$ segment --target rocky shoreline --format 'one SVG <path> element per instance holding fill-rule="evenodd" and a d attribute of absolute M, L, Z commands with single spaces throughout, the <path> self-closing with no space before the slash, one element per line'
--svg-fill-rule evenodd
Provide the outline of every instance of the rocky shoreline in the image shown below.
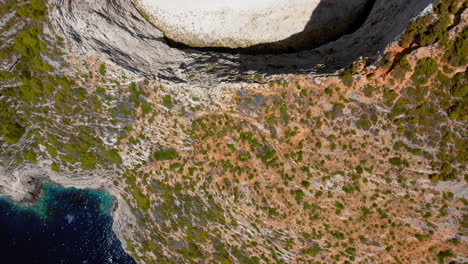
<path fill-rule="evenodd" d="M 122 191 L 113 183 L 113 179 L 119 176 L 118 172 L 108 171 L 100 171 L 62 172 L 55 172 L 50 169 L 50 165 L 45 161 L 37 164 L 22 164 L 13 168 L 0 167 L 0 197 L 4 197 L 19 205 L 28 206 L 35 204 L 42 194 L 42 186 L 45 184 L 52 184 L 60 187 L 67 188 L 73 187 L 79 189 L 102 190 L 110 194 L 114 199 L 114 205 L 111 214 L 113 220 L 113 224 L 112 228 L 122 244 L 123 249 L 128 252 L 126 239 L 135 240 L 135 229 L 129 228 L 129 226 L 136 226 L 137 221 L 126 201 L 121 196 Z"/>

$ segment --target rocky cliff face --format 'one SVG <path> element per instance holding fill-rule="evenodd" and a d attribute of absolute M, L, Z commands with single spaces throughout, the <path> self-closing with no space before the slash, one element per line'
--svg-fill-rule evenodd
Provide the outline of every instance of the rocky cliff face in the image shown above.
<path fill-rule="evenodd" d="M 116 197 L 118 204 L 114 213 L 114 228 L 126 249 L 140 263 L 265 263 L 354 262 L 373 263 L 432 263 L 465 258 L 465 229 L 467 143 L 466 70 L 467 6 L 456 0 L 439 5 L 409 26 L 400 43 L 395 43 L 387 50 L 385 66 L 363 68 L 362 61 L 339 76 L 301 75 L 321 70 L 328 72 L 350 64 L 363 55 L 370 61 L 402 31 L 408 21 L 427 5 L 429 1 L 376 1 L 365 22 L 353 33 L 315 49 L 288 54 L 254 55 L 238 51 L 178 49 L 168 45 L 164 36 L 143 18 L 128 0 L 50 0 L 36 6 L 17 0 L 9 0 L 8 10 L 0 7 L 0 195 L 22 203 L 35 200 L 40 184 L 51 182 L 67 187 L 104 189 Z M 279 78 L 263 85 L 264 76 Z M 245 84 L 244 80 L 253 80 L 259 83 Z"/>
<path fill-rule="evenodd" d="M 100 0 L 96 1 L 84 0 L 54 0 L 50 3 L 54 6 L 51 17 L 59 34 L 64 36 L 71 51 L 85 55 L 102 54 L 115 63 L 127 69 L 150 77 L 179 82 L 192 82 L 198 85 L 215 82 L 249 80 L 253 77 L 258 80 L 262 77 L 288 73 L 329 72 L 348 66 L 360 57 L 373 61 L 386 46 L 397 38 L 410 20 L 416 16 L 433 1 L 429 0 L 397 0 L 391 1 L 377 0 L 364 23 L 354 32 L 314 49 L 291 53 L 254 55 L 235 50 L 211 50 L 177 49 L 168 45 L 163 34 L 146 20 L 137 10 L 130 0 Z M 319 64 L 323 64 L 327 67 L 317 70 Z"/>
<path fill-rule="evenodd" d="M 295 51 L 312 48 L 330 42 L 360 26 L 367 16 L 372 7 L 375 0 L 268 0 L 259 1 L 241 0 L 236 1 L 224 0 L 205 0 L 189 2 L 182 0 L 172 0 L 168 1 L 160 0 L 133 0 L 136 6 L 152 24 L 164 33 L 167 38 L 186 45 L 200 47 L 211 47 L 244 48 L 255 53 Z"/>

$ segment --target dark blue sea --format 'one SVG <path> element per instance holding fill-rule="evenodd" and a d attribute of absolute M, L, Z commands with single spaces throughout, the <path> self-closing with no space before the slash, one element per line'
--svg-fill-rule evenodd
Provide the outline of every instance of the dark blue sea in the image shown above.
<path fill-rule="evenodd" d="M 112 220 L 111 213 L 113 202 L 113 197 L 103 191 L 85 190 L 70 188 L 62 188 L 52 185 L 43 185 L 43 195 L 33 207 L 22 207 L 14 204 L 4 199 L 0 199 L 0 263 L 17 264 L 102 264 L 133 264 L 137 263 L 123 251 L 121 244 L 112 230 Z"/>

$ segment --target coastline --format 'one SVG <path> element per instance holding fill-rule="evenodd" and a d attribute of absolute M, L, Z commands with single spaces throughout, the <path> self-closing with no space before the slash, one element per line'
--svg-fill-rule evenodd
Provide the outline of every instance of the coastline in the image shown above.
<path fill-rule="evenodd" d="M 66 172 L 59 172 L 52 171 L 46 162 L 35 164 L 22 164 L 14 168 L 0 167 L 0 197 L 17 206 L 25 208 L 30 208 L 39 201 L 43 194 L 42 186 L 49 184 L 62 188 L 72 188 L 89 190 L 94 191 L 104 191 L 113 198 L 113 204 L 109 215 L 113 219 L 112 230 L 120 241 L 123 249 L 128 255 L 130 253 L 127 247 L 127 239 L 134 240 L 135 236 L 134 229 L 127 227 L 135 226 L 137 221 L 130 208 L 120 194 L 124 190 L 119 190 L 112 182 L 113 178 L 112 174 L 119 175 L 110 171 L 91 171 L 87 172 L 83 171 L 74 173 Z"/>

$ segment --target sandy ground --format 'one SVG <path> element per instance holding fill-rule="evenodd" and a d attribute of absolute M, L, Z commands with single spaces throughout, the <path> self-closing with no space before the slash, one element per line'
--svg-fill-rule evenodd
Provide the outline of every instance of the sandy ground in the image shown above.
<path fill-rule="evenodd" d="M 200 0 L 196 1 L 178 0 L 135 0 L 136 5 L 149 16 L 151 21 L 170 38 L 189 45 L 202 46 L 246 47 L 256 44 L 273 42 L 283 40 L 297 33 L 302 32 L 310 20 L 312 14 L 323 1 L 319 0 L 225 0 Z M 347 3 L 335 5 L 337 9 L 343 9 L 348 7 L 350 2 L 360 2 L 358 1 L 346 1 Z M 335 9 L 324 16 L 333 16 Z"/>

